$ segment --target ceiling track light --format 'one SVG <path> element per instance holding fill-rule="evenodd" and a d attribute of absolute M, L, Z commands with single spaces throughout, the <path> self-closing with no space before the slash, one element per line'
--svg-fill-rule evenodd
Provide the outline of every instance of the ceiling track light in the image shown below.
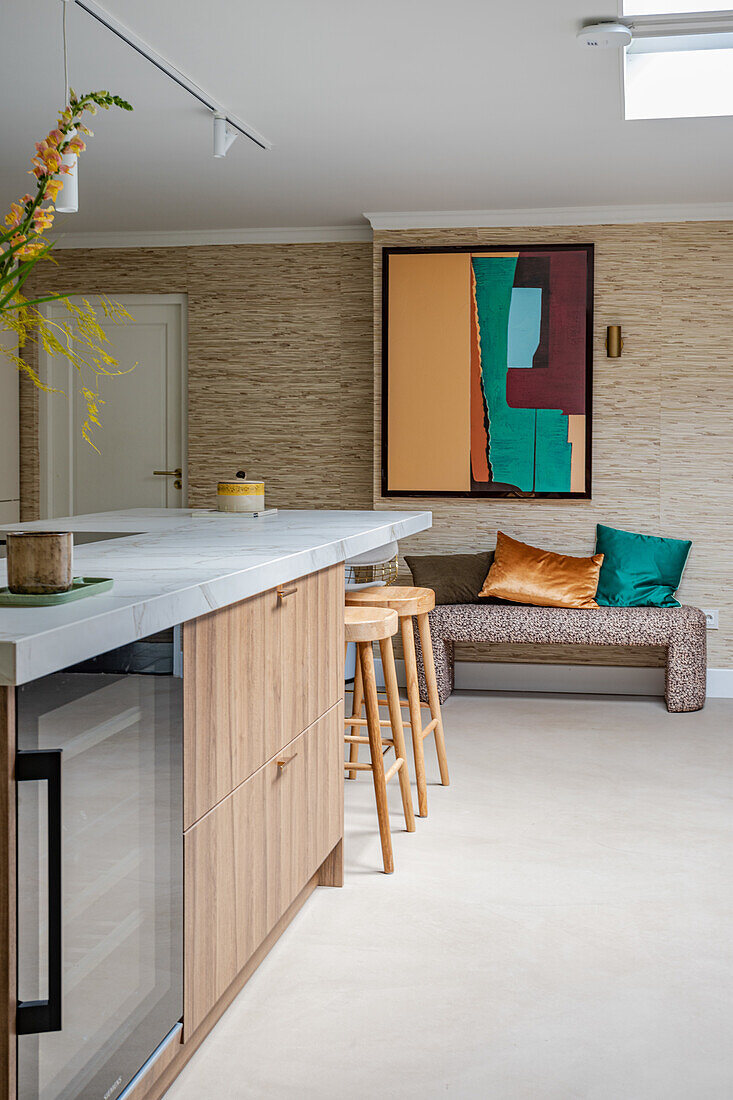
<path fill-rule="evenodd" d="M 118 37 L 201 103 L 214 114 L 216 135 L 216 120 L 221 117 L 225 122 L 228 130 L 234 130 L 264 150 L 272 149 L 272 143 L 247 122 L 224 110 L 221 104 L 185 74 L 174 66 L 134 32 L 124 25 L 94 0 L 72 0 L 79 7 Z M 224 152 L 216 152 L 216 138 L 214 156 L 224 156 L 236 134 L 230 138 L 227 134 Z"/>
<path fill-rule="evenodd" d="M 213 120 L 213 154 L 215 158 L 224 158 L 237 136 L 237 132 L 229 128 L 226 117 L 221 114 L 215 114 Z"/>

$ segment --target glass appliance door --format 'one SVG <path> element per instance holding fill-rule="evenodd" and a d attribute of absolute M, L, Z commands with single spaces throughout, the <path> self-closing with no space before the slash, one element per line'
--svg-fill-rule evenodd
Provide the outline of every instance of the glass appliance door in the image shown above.
<path fill-rule="evenodd" d="M 174 642 L 179 631 L 169 631 L 17 688 L 18 754 L 18 963 L 19 1031 L 61 1027 L 18 1036 L 18 1097 L 22 1100 L 114 1100 L 182 1016 L 182 687 Z M 60 800 L 54 774 L 60 760 Z"/>

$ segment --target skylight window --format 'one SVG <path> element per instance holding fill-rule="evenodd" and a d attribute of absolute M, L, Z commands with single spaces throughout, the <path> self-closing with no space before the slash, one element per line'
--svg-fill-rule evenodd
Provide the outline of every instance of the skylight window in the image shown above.
<path fill-rule="evenodd" d="M 711 6 L 710 0 L 686 0 L 677 4 L 672 0 L 624 0 L 624 16 L 633 33 L 633 40 L 625 53 L 625 118 L 630 119 L 646 119 L 733 116 L 733 9 Z"/>
<path fill-rule="evenodd" d="M 719 6 L 712 3 L 708 0 L 667 0 L 624 0 L 622 9 L 624 16 L 631 15 L 659 15 L 692 14 L 707 12 L 722 12 L 728 10 L 728 6 Z"/>

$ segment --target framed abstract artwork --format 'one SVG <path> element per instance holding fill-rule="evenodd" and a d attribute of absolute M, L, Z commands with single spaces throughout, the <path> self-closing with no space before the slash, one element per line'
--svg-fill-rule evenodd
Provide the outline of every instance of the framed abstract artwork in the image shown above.
<path fill-rule="evenodd" d="M 545 246 L 383 249 L 382 383 L 382 491 L 385 496 L 431 496 L 590 499 L 591 491 L 593 245 L 553 245 Z"/>

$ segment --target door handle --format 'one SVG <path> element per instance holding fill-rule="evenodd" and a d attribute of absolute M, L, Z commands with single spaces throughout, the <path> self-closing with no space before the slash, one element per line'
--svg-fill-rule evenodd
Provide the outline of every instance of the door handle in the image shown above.
<path fill-rule="evenodd" d="M 19 750 L 16 755 L 16 782 L 42 780 L 47 780 L 48 872 L 48 998 L 44 1000 L 18 1001 L 16 1028 L 18 1034 L 30 1034 L 62 1030 L 62 895 L 61 886 L 62 864 L 62 847 L 61 772 L 62 750 Z"/>
<path fill-rule="evenodd" d="M 296 751 L 293 755 L 276 760 L 276 765 L 281 775 L 285 769 L 298 755 Z"/>
<path fill-rule="evenodd" d="M 171 476 L 177 478 L 182 478 L 182 468 L 179 467 L 174 470 L 164 471 L 166 470 L 157 470 L 153 471 L 154 476 Z"/>
<path fill-rule="evenodd" d="M 289 587 L 282 585 L 277 585 L 277 593 L 278 597 L 281 601 L 288 597 L 298 592 L 297 584 Z"/>

